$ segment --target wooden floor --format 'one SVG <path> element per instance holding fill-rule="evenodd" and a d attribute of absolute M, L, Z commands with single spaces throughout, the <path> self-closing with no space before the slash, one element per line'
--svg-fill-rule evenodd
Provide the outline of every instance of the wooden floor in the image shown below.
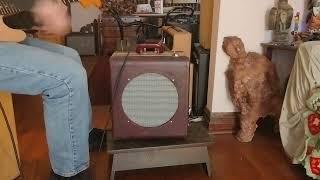
<path fill-rule="evenodd" d="M 210 148 L 210 154 L 213 165 L 213 177 L 210 179 L 219 180 L 302 180 L 307 178 L 303 169 L 289 164 L 284 155 L 279 137 L 266 132 L 259 129 L 252 143 L 244 144 L 237 142 L 232 135 L 223 135 L 215 136 L 215 142 Z M 41 99 L 38 97 L 22 96 L 14 96 L 14 101 L 17 125 L 20 154 L 22 159 L 23 167 L 24 180 L 47 180 L 50 173 L 50 166 L 43 122 Z M 201 165 L 189 165 L 186 166 L 159 168 L 144 170 L 139 170 L 117 173 L 116 180 L 207 180 L 209 179 Z M 110 163 L 110 157 L 105 152 L 91 154 L 91 163 L 94 168 L 94 173 L 97 180 L 105 180 L 109 179 Z M 102 106 L 95 106 L 93 113 L 94 123 L 96 127 L 103 127 L 109 118 L 106 107 Z"/>

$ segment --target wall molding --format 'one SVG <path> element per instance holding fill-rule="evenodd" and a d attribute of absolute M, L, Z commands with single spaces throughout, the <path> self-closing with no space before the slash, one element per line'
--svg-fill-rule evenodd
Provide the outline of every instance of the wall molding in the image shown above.
<path fill-rule="evenodd" d="M 212 134 L 233 134 L 239 127 L 239 117 L 240 113 L 238 112 L 209 112 L 211 111 L 206 108 L 205 109 L 205 116 L 208 121 L 209 133 Z"/>

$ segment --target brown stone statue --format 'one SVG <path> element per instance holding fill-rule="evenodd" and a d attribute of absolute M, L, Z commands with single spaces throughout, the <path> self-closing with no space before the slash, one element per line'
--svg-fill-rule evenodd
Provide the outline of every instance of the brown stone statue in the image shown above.
<path fill-rule="evenodd" d="M 252 52 L 246 53 L 243 42 L 240 38 L 232 36 L 233 37 L 224 37 L 223 48 L 226 54 L 231 57 L 229 67 L 226 73 L 231 97 L 234 104 L 241 112 L 240 121 L 240 130 L 235 137 L 242 142 L 251 142 L 257 127 L 256 123 L 261 117 L 271 116 L 275 118 L 277 127 L 282 105 L 282 99 L 280 93 L 280 88 L 279 81 L 274 64 L 265 57 L 259 54 Z"/>

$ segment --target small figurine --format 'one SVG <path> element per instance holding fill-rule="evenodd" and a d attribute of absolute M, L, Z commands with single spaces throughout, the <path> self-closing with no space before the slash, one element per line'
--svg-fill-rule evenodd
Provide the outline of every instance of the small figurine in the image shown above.
<path fill-rule="evenodd" d="M 308 23 L 308 30 L 313 33 L 315 33 L 320 32 L 320 16 L 311 16 Z"/>
<path fill-rule="evenodd" d="M 308 6 L 309 12 L 310 10 L 308 17 L 307 16 L 308 31 L 312 33 L 316 33 L 320 32 L 320 0 L 310 0 Z"/>
<path fill-rule="evenodd" d="M 299 30 L 300 16 L 300 12 L 297 12 L 295 16 L 294 17 L 294 28 L 292 32 L 291 33 L 292 37 L 293 35 L 293 40 L 291 44 L 291 45 L 296 46 L 303 42 L 302 37 L 300 35 Z"/>
<path fill-rule="evenodd" d="M 294 17 L 294 31 L 297 32 L 299 31 L 300 15 L 300 12 L 297 12 L 295 16 Z"/>

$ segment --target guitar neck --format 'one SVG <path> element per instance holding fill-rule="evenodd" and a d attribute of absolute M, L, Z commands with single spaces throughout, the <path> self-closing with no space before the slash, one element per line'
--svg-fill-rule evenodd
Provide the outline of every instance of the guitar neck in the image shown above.
<path fill-rule="evenodd" d="M 75 2 L 79 2 L 81 0 L 61 0 L 65 5 L 69 6 L 71 4 L 69 3 Z"/>

